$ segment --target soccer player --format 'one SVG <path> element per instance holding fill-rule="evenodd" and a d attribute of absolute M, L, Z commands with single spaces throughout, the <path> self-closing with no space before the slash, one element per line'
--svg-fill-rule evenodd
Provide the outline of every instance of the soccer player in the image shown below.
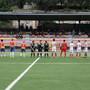
<path fill-rule="evenodd" d="M 37 57 L 40 57 L 38 56 L 42 57 L 42 42 L 41 39 L 37 45 L 38 50 Z"/>
<path fill-rule="evenodd" d="M 23 43 L 21 45 L 21 52 L 20 56 L 21 56 L 25 57 L 26 47 L 25 41 L 23 41 Z"/>
<path fill-rule="evenodd" d="M 1 42 L 0 44 L 0 57 L 1 55 Z"/>
<path fill-rule="evenodd" d="M 30 43 L 31 53 L 31 57 L 34 56 L 35 58 L 35 42 L 33 40 L 31 44 Z"/>
<path fill-rule="evenodd" d="M 77 47 L 76 53 L 76 57 L 80 57 L 81 55 L 81 43 L 79 39 L 76 45 Z"/>
<path fill-rule="evenodd" d="M 1 55 L 2 58 L 3 56 L 6 57 L 5 50 L 5 46 L 4 45 L 3 38 L 0 43 Z"/>
<path fill-rule="evenodd" d="M 63 51 L 64 53 L 64 57 L 66 57 L 66 53 L 67 45 L 67 41 L 66 43 L 64 39 L 63 42 L 61 44 L 61 51 L 60 56 L 62 56 Z"/>
<path fill-rule="evenodd" d="M 73 41 L 72 41 L 69 46 L 70 46 L 70 51 L 69 49 L 70 53 L 70 57 L 73 57 L 74 45 Z"/>
<path fill-rule="evenodd" d="M 84 42 L 84 57 L 87 57 L 88 48 L 88 44 L 86 39 Z"/>
<path fill-rule="evenodd" d="M 56 49 L 56 44 L 57 46 L 55 39 L 53 39 L 52 44 L 52 56 L 57 56 Z"/>
<path fill-rule="evenodd" d="M 48 44 L 46 40 L 44 44 L 44 49 L 45 55 L 44 53 L 45 57 L 48 57 L 49 56 L 48 52 L 49 46 L 49 42 Z"/>
<path fill-rule="evenodd" d="M 14 39 L 11 39 L 10 46 L 10 57 L 14 58 L 14 56 L 15 46 Z"/>

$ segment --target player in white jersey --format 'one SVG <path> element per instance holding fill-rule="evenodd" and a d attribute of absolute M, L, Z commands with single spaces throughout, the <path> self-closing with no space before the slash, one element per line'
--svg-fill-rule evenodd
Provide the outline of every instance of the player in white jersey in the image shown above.
<path fill-rule="evenodd" d="M 88 44 L 86 39 L 84 42 L 84 57 L 87 57 L 88 48 Z"/>
<path fill-rule="evenodd" d="M 55 39 L 53 39 L 52 44 L 52 56 L 55 56 L 53 55 L 57 56 L 56 49 L 56 43 Z"/>
<path fill-rule="evenodd" d="M 76 45 L 77 48 L 76 53 L 76 57 L 80 57 L 81 55 L 81 46 L 82 46 L 80 41 L 79 39 Z"/>
<path fill-rule="evenodd" d="M 70 51 L 69 49 L 70 55 L 70 57 L 73 57 L 74 47 L 75 46 L 73 42 L 74 41 L 72 41 L 69 46 L 70 46 Z"/>

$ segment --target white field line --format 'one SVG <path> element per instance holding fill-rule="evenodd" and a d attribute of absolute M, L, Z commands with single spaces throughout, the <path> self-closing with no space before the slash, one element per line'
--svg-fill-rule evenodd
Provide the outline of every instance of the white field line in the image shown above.
<path fill-rule="evenodd" d="M 37 64 L 47 64 L 51 65 L 58 64 L 90 64 L 90 63 L 34 63 Z M 29 64 L 29 65 L 33 63 L 31 63 L 0 63 L 0 65 L 10 65 L 8 64 L 13 65 L 15 64 L 16 65 L 26 65 L 24 64 L 28 65 Z"/>
<path fill-rule="evenodd" d="M 52 65 L 57 64 L 55 65 L 60 64 L 72 64 L 70 65 L 75 64 L 84 64 L 82 65 L 86 64 L 90 64 L 90 63 L 35 63 L 38 64 L 45 64 Z"/>
<path fill-rule="evenodd" d="M 5 90 L 9 90 L 21 79 L 31 68 L 40 58 L 41 57 L 38 58 L 31 64 L 30 65 L 27 69 L 23 72 L 11 83 Z"/>

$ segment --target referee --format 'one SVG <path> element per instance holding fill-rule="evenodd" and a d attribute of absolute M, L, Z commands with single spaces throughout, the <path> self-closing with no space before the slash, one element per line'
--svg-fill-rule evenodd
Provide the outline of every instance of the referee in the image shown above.
<path fill-rule="evenodd" d="M 35 44 L 33 40 L 31 44 L 30 43 L 31 53 L 31 58 L 32 56 L 35 57 Z"/>
<path fill-rule="evenodd" d="M 38 44 L 37 42 L 37 47 L 38 51 L 37 56 L 38 58 L 39 56 L 42 57 L 42 41 L 40 40 Z"/>
<path fill-rule="evenodd" d="M 45 55 L 44 53 L 45 57 L 48 57 L 49 56 L 48 52 L 49 48 L 49 42 L 48 44 L 46 40 L 44 44 L 44 49 Z"/>

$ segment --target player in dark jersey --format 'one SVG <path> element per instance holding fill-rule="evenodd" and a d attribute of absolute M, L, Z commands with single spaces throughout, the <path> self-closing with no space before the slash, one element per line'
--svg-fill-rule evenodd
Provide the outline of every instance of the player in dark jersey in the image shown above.
<path fill-rule="evenodd" d="M 44 49 L 45 55 L 44 53 L 45 57 L 48 57 L 49 56 L 48 52 L 49 46 L 49 42 L 48 44 L 46 40 L 44 44 Z"/>
<path fill-rule="evenodd" d="M 42 57 L 42 42 L 41 39 L 37 45 L 38 53 L 37 52 L 37 57 L 40 56 Z"/>
<path fill-rule="evenodd" d="M 35 58 L 35 44 L 33 40 L 31 44 L 30 43 L 31 53 L 31 57 L 34 56 Z"/>

